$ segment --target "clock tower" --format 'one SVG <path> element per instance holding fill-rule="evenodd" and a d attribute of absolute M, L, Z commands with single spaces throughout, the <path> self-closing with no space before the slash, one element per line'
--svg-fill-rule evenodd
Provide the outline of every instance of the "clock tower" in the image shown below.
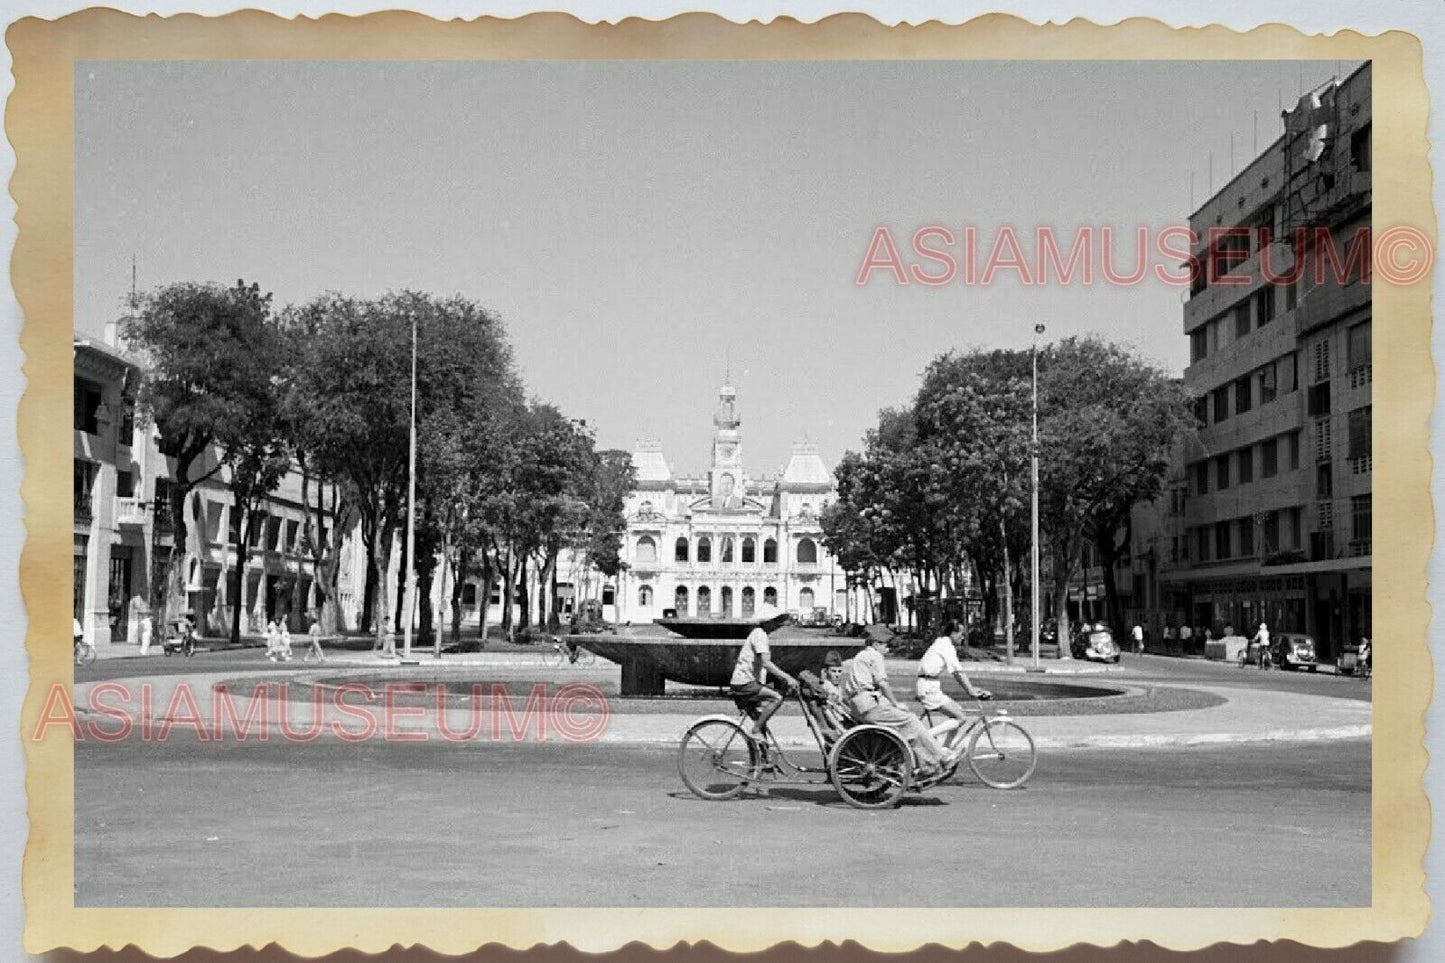
<path fill-rule="evenodd" d="M 714 507 L 725 508 L 741 506 L 744 489 L 740 445 L 739 419 L 736 410 L 736 388 L 725 383 L 719 390 L 719 402 L 713 419 L 715 428 L 710 476 L 710 490 Z"/>

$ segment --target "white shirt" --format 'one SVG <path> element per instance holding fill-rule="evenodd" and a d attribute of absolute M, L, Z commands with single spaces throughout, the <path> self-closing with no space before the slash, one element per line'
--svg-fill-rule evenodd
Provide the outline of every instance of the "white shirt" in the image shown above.
<path fill-rule="evenodd" d="M 1132 630 L 1132 636 L 1134 640 L 1139 641 L 1143 639 L 1143 631 L 1140 625 L 1135 625 Z"/>
<path fill-rule="evenodd" d="M 769 656 L 770 652 L 767 633 L 760 627 L 754 627 L 749 634 L 740 652 L 730 681 L 730 685 L 742 685 L 753 682 L 763 683 L 761 664 L 762 659 Z"/>
<path fill-rule="evenodd" d="M 940 677 L 945 673 L 962 672 L 962 667 L 958 658 L 956 648 L 950 636 L 944 635 L 936 639 L 925 652 L 919 664 L 919 676 Z"/>

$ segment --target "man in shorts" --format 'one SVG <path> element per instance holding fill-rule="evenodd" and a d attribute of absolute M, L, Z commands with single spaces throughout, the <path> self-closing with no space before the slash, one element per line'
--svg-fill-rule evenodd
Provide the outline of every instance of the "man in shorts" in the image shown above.
<path fill-rule="evenodd" d="M 986 699 L 991 696 L 987 691 L 974 686 L 963 671 L 957 655 L 956 647 L 965 634 L 963 624 L 956 619 L 945 624 L 945 633 L 936 639 L 925 652 L 919 664 L 915 693 L 920 704 L 930 712 L 940 712 L 961 722 L 966 721 L 967 713 L 959 704 L 943 692 L 941 680 L 945 674 L 951 675 L 964 689 L 971 698 Z"/>
<path fill-rule="evenodd" d="M 783 681 L 789 692 L 799 685 L 796 680 L 771 662 L 768 634 L 761 624 L 751 630 L 741 650 L 730 680 L 730 692 L 736 704 L 752 718 L 752 736 L 761 736 L 767 722 L 782 704 L 783 695 L 764 684 L 769 672 L 775 678 Z M 765 624 L 769 619 L 765 616 L 761 621 Z"/>
<path fill-rule="evenodd" d="M 890 641 L 880 633 L 871 638 L 869 646 L 852 659 L 844 676 L 843 688 L 853 718 L 860 723 L 880 725 L 897 730 L 905 739 L 915 744 L 921 768 L 926 772 L 933 772 L 956 761 L 957 753 L 942 748 L 917 716 L 903 707 L 896 698 L 887 679 L 884 655 Z"/>

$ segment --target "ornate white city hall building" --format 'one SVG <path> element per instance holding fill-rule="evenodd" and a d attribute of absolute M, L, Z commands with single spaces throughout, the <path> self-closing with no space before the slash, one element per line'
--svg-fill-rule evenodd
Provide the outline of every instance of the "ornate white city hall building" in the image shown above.
<path fill-rule="evenodd" d="M 764 604 L 805 617 L 819 609 L 844 616 L 847 597 L 844 575 L 822 543 L 818 515 L 835 495 L 834 479 L 812 443 L 794 443 L 789 461 L 780 475 L 751 475 L 744 466 L 735 388 L 725 384 L 719 391 L 710 466 L 705 475 L 691 477 L 674 475 L 658 443 L 640 443 L 632 455 L 638 481 L 626 504 L 627 532 L 623 548 L 624 570 L 618 582 L 617 620 L 646 623 L 668 615 L 746 619 Z"/>

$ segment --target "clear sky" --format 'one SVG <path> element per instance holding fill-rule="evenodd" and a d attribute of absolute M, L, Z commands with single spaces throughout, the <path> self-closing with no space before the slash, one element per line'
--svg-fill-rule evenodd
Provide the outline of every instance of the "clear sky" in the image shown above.
<path fill-rule="evenodd" d="M 899 286 L 880 271 L 862 288 L 854 281 L 877 225 L 906 245 L 918 226 L 978 227 L 981 265 L 1000 227 L 1055 226 L 1068 240 L 1081 225 L 1121 230 L 1182 224 L 1207 195 L 1230 177 L 1280 133 L 1278 107 L 1353 64 L 1280 62 L 614 63 L 85 63 L 76 68 L 75 329 L 98 336 L 129 290 L 133 254 L 141 288 L 176 281 L 256 281 L 286 304 L 332 289 L 364 297 L 405 287 L 474 298 L 504 318 L 529 392 L 592 424 L 604 448 L 659 440 L 675 470 L 696 471 L 707 465 L 713 405 L 728 362 L 738 388 L 745 461 L 754 474 L 778 470 L 793 440 L 814 440 L 829 463 L 858 444 L 880 408 L 908 400 L 929 360 L 952 347 L 1025 346 L 1040 319 L 1054 336 L 1095 333 L 1128 343 L 1173 372 L 1185 363 L 1180 289 L 1162 284 L 1022 287 L 1010 274 L 991 285 Z M 1119 248 L 1121 268 L 1132 258 L 1132 240 Z"/>

